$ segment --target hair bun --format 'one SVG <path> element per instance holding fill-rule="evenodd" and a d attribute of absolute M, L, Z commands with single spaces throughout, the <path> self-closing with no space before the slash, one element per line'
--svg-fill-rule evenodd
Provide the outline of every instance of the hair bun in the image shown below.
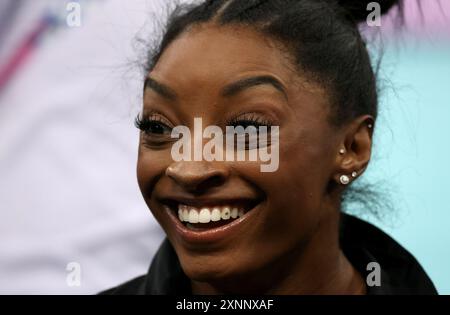
<path fill-rule="evenodd" d="M 380 4 L 381 14 L 385 14 L 395 5 L 399 5 L 402 0 L 379 0 L 375 1 L 367 0 L 338 0 L 338 4 L 346 10 L 352 17 L 356 22 L 362 22 L 366 20 L 370 12 L 367 9 L 368 4 L 372 2 Z"/>

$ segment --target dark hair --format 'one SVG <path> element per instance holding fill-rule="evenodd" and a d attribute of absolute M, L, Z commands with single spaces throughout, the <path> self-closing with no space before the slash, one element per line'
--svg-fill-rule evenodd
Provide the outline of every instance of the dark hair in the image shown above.
<path fill-rule="evenodd" d="M 358 23 L 366 20 L 369 13 L 367 6 L 370 1 L 356 0 L 209 0 L 198 4 L 178 5 L 171 14 L 162 39 L 156 49 L 152 50 L 148 58 L 147 73 L 152 70 L 169 44 L 192 26 L 207 22 L 213 22 L 219 25 L 242 25 L 256 30 L 282 44 L 289 52 L 297 69 L 306 75 L 308 79 L 319 84 L 328 91 L 332 114 L 329 121 L 337 127 L 361 115 L 368 114 L 376 119 L 378 111 L 378 98 L 376 74 L 373 69 L 367 48 L 358 28 Z M 400 0 L 378 0 L 382 14 L 390 10 Z M 349 189 L 345 194 L 349 196 Z"/>

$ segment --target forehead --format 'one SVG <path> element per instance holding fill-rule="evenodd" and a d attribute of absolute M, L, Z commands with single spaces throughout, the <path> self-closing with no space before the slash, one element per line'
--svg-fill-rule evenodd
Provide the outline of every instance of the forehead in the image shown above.
<path fill-rule="evenodd" d="M 285 53 L 280 49 L 280 45 L 259 33 L 248 28 L 236 26 L 219 26 L 210 24 L 195 26 L 184 33 L 167 47 L 153 70 L 152 75 L 171 82 L 175 88 L 181 88 L 185 85 L 199 84 L 208 85 L 216 84 L 221 85 L 246 74 L 256 72 L 274 75 L 287 85 L 295 79 L 295 75 Z"/>
<path fill-rule="evenodd" d="M 296 116 L 301 115 L 308 117 L 322 117 L 325 121 L 325 116 L 329 115 L 329 95 L 322 86 L 311 81 L 299 71 L 290 58 L 292 58 L 281 44 L 248 27 L 236 26 L 220 26 L 208 24 L 196 26 L 182 34 L 167 47 L 151 73 L 151 77 L 171 87 L 183 101 L 199 104 L 215 102 L 223 87 L 242 78 L 263 75 L 268 75 L 276 78 L 285 87 L 288 101 L 283 107 Z M 270 92 L 275 93 L 265 85 L 266 91 L 264 95 L 268 96 Z M 148 96 L 155 95 L 149 92 Z"/>

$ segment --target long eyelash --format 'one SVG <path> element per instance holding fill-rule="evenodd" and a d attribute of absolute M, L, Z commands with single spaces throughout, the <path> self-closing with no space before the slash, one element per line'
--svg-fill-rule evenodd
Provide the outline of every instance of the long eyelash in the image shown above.
<path fill-rule="evenodd" d="M 144 132 L 149 130 L 151 126 L 152 123 L 159 123 L 163 125 L 168 127 L 166 122 L 159 116 L 151 114 L 150 115 L 146 115 L 142 117 L 144 115 L 138 114 L 135 119 L 134 123 L 135 127 Z"/>
<path fill-rule="evenodd" d="M 266 119 L 265 119 L 258 115 L 254 114 L 246 114 L 248 115 L 244 115 L 233 118 L 228 121 L 227 122 L 227 126 L 235 126 L 242 125 L 242 123 L 255 126 L 255 127 L 260 126 L 265 126 L 270 127 L 272 126 L 272 122 Z"/>
<path fill-rule="evenodd" d="M 141 117 L 141 115 L 137 115 L 134 122 L 135 127 L 142 131 L 146 131 L 149 129 L 151 121 L 149 118 L 150 117 Z"/>

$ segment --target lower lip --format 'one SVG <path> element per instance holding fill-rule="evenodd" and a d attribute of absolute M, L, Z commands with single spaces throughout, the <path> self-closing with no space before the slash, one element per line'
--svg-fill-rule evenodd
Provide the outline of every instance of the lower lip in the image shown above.
<path fill-rule="evenodd" d="M 165 209 L 170 219 L 174 225 L 176 230 L 178 234 L 184 242 L 195 244 L 199 244 L 214 243 L 227 238 L 231 235 L 239 233 L 236 231 L 252 218 L 254 211 L 255 213 L 260 204 L 258 204 L 253 208 L 247 212 L 241 217 L 232 221 L 226 225 L 215 228 L 203 230 L 193 230 L 184 225 L 175 214 L 173 210 L 166 206 L 165 205 Z"/>

